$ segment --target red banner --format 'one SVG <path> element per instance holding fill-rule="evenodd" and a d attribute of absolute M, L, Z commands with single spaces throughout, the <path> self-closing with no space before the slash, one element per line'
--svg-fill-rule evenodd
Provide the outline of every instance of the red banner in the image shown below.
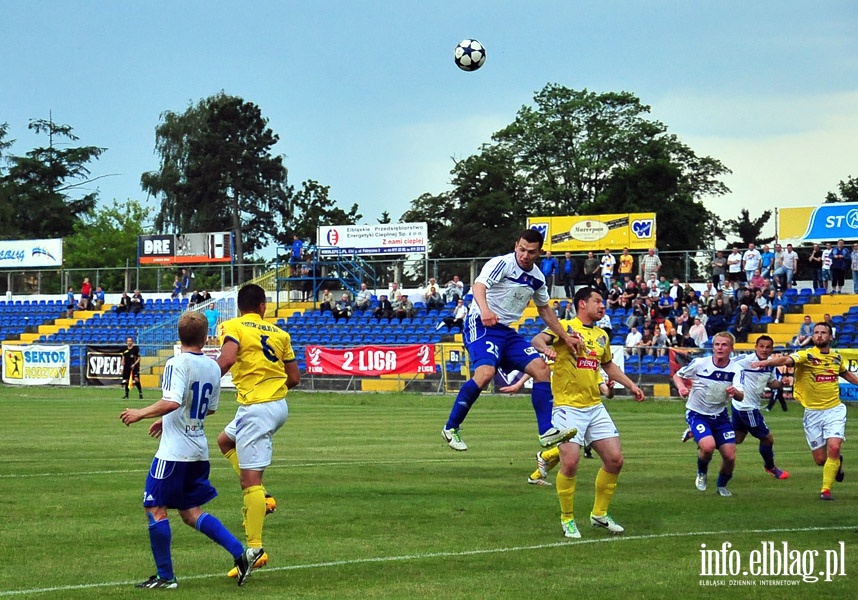
<path fill-rule="evenodd" d="M 435 352 L 433 343 L 403 346 L 363 346 L 351 348 L 332 348 L 320 346 L 307 346 L 305 351 L 306 355 L 307 372 L 313 374 L 375 376 L 385 374 L 435 373 Z"/>

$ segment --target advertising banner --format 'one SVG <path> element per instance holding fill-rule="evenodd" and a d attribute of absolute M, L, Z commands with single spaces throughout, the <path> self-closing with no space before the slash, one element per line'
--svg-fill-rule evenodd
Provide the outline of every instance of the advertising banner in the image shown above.
<path fill-rule="evenodd" d="M 62 239 L 15 240 L 0 240 L 0 268 L 34 268 L 61 267 L 63 260 L 63 250 Z"/>
<path fill-rule="evenodd" d="M 331 348 L 320 346 L 307 346 L 305 351 L 308 374 L 377 376 L 387 374 L 435 373 L 435 351 L 433 343 L 401 346 L 364 346 L 352 348 Z"/>
<path fill-rule="evenodd" d="M 86 364 L 85 377 L 88 385 L 116 385 L 122 383 L 123 363 L 122 353 L 126 346 L 100 346 L 86 345 Z"/>
<path fill-rule="evenodd" d="M 216 232 L 212 233 L 198 233 L 151 235 L 138 236 L 138 260 L 140 264 L 185 264 L 228 263 L 232 261 L 233 251 L 232 236 L 231 232 Z"/>
<path fill-rule="evenodd" d="M 831 203 L 813 207 L 783 208 L 778 210 L 777 226 L 778 240 L 782 243 L 792 243 L 796 245 L 807 243 L 815 243 L 828 241 L 835 242 L 839 239 L 850 240 L 858 240 L 858 203 Z"/>
<path fill-rule="evenodd" d="M 70 358 L 68 345 L 58 346 L 26 345 L 22 346 L 3 343 L 2 347 L 3 359 L 3 382 L 15 385 L 70 385 Z"/>
<path fill-rule="evenodd" d="M 528 227 L 539 230 L 545 239 L 542 251 L 561 252 L 583 252 L 610 249 L 615 250 L 627 247 L 631 250 L 644 250 L 656 246 L 656 213 L 627 213 L 581 216 L 528 217 Z"/>
<path fill-rule="evenodd" d="M 367 225 L 324 226 L 318 227 L 318 247 L 320 255 L 327 256 L 342 254 L 371 255 L 394 253 L 426 253 L 428 248 L 428 229 L 426 223 L 401 223 L 397 224 Z"/>

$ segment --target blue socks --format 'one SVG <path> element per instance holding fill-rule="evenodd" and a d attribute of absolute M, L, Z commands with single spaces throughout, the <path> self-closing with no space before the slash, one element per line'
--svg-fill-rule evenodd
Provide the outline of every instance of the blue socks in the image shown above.
<path fill-rule="evenodd" d="M 154 560 L 156 565 L 158 578 L 168 580 L 172 580 L 174 576 L 171 554 L 171 532 L 169 520 L 165 519 L 156 522 L 152 521 L 150 516 L 149 533 L 150 543 Z"/>
<path fill-rule="evenodd" d="M 703 474 L 708 474 L 708 470 L 711 459 L 706 460 L 699 458 L 697 459 L 698 469 L 698 473 Z"/>
<path fill-rule="evenodd" d="M 774 457 L 773 447 L 769 445 L 764 445 L 761 443 L 759 447 L 759 452 L 762 457 L 764 461 L 765 468 L 770 470 L 775 467 L 774 460 L 773 455 Z"/>
<path fill-rule="evenodd" d="M 728 475 L 720 472 L 717 481 L 717 487 L 725 487 L 732 477 L 732 474 Z"/>
<path fill-rule="evenodd" d="M 541 435 L 552 428 L 553 395 L 550 382 L 534 382 L 532 388 L 532 393 L 531 398 L 536 417 L 539 434 Z"/>
<path fill-rule="evenodd" d="M 243 552 L 243 547 L 240 541 L 228 530 L 223 525 L 217 518 L 207 513 L 202 513 L 196 523 L 196 529 L 208 537 L 213 541 L 228 551 L 234 559 L 239 558 Z"/>
<path fill-rule="evenodd" d="M 454 404 L 445 427 L 447 429 L 458 429 L 466 417 L 471 407 L 476 401 L 482 391 L 471 378 L 461 387 Z"/>

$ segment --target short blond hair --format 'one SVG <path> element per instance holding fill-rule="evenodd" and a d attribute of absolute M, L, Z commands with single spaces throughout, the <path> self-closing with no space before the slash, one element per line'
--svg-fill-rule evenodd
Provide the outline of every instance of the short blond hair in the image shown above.
<path fill-rule="evenodd" d="M 735 345 L 736 339 L 735 341 L 735 336 L 731 333 L 727 331 L 723 331 L 717 333 L 713 335 L 713 343 L 714 339 L 719 337 L 726 338 L 729 342 L 731 346 Z"/>
<path fill-rule="evenodd" d="M 201 347 L 205 345 L 208 335 L 208 321 L 204 315 L 195 311 L 188 311 L 181 316 L 178 323 L 178 332 L 181 343 L 186 346 L 197 346 Z"/>

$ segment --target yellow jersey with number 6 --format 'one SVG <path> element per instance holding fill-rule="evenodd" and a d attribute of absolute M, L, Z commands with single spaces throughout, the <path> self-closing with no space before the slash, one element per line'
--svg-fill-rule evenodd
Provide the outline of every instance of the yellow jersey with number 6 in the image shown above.
<path fill-rule="evenodd" d="M 238 402 L 244 404 L 262 403 L 282 399 L 287 393 L 285 363 L 296 360 L 290 335 L 278 327 L 264 320 L 257 313 L 249 313 L 239 317 L 224 321 L 220 328 L 221 345 L 227 341 L 233 341 L 238 344 L 236 360 L 231 369 L 232 380 L 238 391 L 237 398 Z"/>

